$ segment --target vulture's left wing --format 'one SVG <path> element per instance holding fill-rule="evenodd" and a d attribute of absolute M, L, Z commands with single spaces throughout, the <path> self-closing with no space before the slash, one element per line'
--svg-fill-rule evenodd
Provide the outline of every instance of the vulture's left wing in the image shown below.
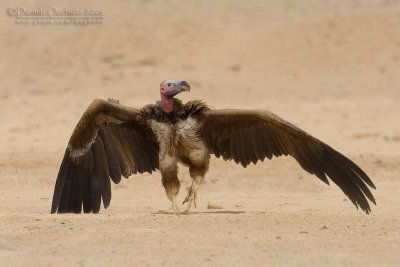
<path fill-rule="evenodd" d="M 371 210 L 367 198 L 375 204 L 375 199 L 366 184 L 375 189 L 374 184 L 362 169 L 349 159 L 331 147 L 274 114 L 264 110 L 211 110 L 205 112 L 202 121 L 201 134 L 209 147 L 216 157 L 221 157 L 225 160 L 233 160 L 237 163 L 241 163 L 245 167 L 251 162 L 255 163 L 259 160 L 263 161 L 266 156 L 269 160 L 274 156 L 289 155 L 295 158 L 304 170 L 315 175 L 324 182 L 329 184 L 327 176 L 346 194 L 356 207 L 360 207 L 368 214 Z"/>
<path fill-rule="evenodd" d="M 152 131 L 141 118 L 139 110 L 121 105 L 112 101 L 96 100 L 86 109 L 70 138 L 56 181 L 53 198 L 51 212 L 57 212 L 61 213 L 68 212 L 80 213 L 83 205 L 84 212 L 91 212 L 98 213 L 102 198 L 105 209 L 110 204 L 111 196 L 111 188 L 110 177 L 114 183 L 120 183 L 121 175 L 127 178 L 132 174 L 146 172 L 150 173 L 158 168 L 158 144 Z"/>

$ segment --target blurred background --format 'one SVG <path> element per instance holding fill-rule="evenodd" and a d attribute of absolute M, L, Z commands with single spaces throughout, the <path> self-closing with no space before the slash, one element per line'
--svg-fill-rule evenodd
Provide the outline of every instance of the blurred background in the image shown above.
<path fill-rule="evenodd" d="M 201 0 L 32 1 L 21 2 L 4 0 L 0 4 L 0 220 L 0 253 L 7 264 L 13 265 L 23 258 L 22 265 L 43 264 L 84 264 L 88 254 L 94 256 L 85 263 L 116 264 L 112 259 L 119 259 L 118 264 L 137 264 L 162 265 L 164 257 L 170 259 L 169 263 L 223 263 L 259 265 L 263 263 L 316 265 L 321 263 L 395 266 L 399 262 L 400 212 L 399 180 L 400 162 L 400 1 L 394 0 Z M 159 84 L 163 79 L 186 80 L 191 84 L 191 92 L 178 95 L 183 101 L 201 98 L 213 108 L 257 108 L 268 109 L 329 144 L 355 161 L 372 177 L 379 190 L 373 190 L 378 203 L 370 217 L 359 215 L 336 186 L 329 187 L 302 171 L 294 160 L 280 159 L 244 169 L 234 164 L 212 159 L 209 184 L 199 197 L 200 212 L 210 200 L 231 211 L 240 211 L 244 215 L 208 214 L 189 216 L 178 221 L 171 217 L 151 217 L 153 211 L 168 206 L 158 174 L 138 176 L 113 187 L 115 193 L 111 207 L 97 216 L 75 217 L 48 215 L 56 175 L 69 138 L 81 115 L 93 99 L 113 97 L 123 104 L 138 108 L 159 100 Z M 13 12 L 18 7 L 23 11 L 54 8 L 59 9 L 100 10 L 102 23 L 86 25 L 76 24 L 34 23 L 37 17 L 26 18 L 29 23 L 21 23 Z M 179 243 L 199 249 L 185 252 Z M 186 177 L 181 192 L 188 183 L 186 170 L 182 169 L 182 177 Z M 173 241 L 168 244 L 162 243 L 160 236 Z M 118 246 L 121 250 L 116 258 L 113 249 Z M 68 235 L 69 245 L 61 241 Z M 189 229 L 181 235 L 180 229 Z M 155 249 L 159 258 L 154 258 Z"/>
<path fill-rule="evenodd" d="M 187 80 L 192 84 L 192 92 L 180 96 L 183 100 L 202 99 L 215 108 L 266 108 L 330 141 L 330 127 L 340 132 L 340 138 L 351 138 L 351 134 L 372 134 L 375 141 L 384 143 L 388 139 L 400 139 L 399 113 L 397 108 L 400 92 L 400 2 L 393 0 L 372 0 L 298 1 L 294 0 L 240 1 L 164 1 L 158 0 L 120 1 L 90 1 L 28 1 L 23 5 L 17 5 L 15 1 L 2 1 L 0 60 L 1 141 L 0 146 L 1 152 L 28 152 L 27 148 L 35 150 L 63 148 L 75 124 L 84 110 L 94 98 L 116 97 L 124 104 L 136 107 L 155 102 L 159 97 L 159 83 L 164 79 Z M 77 9 L 93 8 L 104 11 L 104 23 L 95 25 L 17 25 L 15 16 L 7 15 L 9 7 L 22 7 L 27 10 L 51 7 Z M 48 145 L 48 140 L 57 141 Z"/>

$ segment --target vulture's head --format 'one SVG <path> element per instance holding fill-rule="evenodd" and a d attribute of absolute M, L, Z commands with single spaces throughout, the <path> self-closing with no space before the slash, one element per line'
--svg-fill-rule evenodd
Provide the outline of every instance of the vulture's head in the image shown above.
<path fill-rule="evenodd" d="M 190 91 L 190 86 L 188 82 L 184 81 L 177 81 L 169 80 L 165 80 L 160 83 L 160 93 L 162 97 L 168 98 L 172 98 L 176 95 L 183 91 Z"/>

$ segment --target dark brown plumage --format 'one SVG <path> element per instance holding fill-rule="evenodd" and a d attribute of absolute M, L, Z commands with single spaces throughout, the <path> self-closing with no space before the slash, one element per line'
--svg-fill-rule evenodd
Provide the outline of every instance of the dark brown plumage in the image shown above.
<path fill-rule="evenodd" d="M 289 155 L 295 158 L 304 170 L 315 175 L 324 182 L 329 185 L 328 177 L 343 190 L 356 207 L 359 206 L 367 213 L 371 211 L 366 197 L 375 204 L 375 199 L 365 183 L 371 187 L 376 188 L 373 183 L 363 170 L 350 160 L 329 146 L 274 114 L 263 110 L 217 110 L 206 112 L 203 122 L 202 135 L 205 139 L 207 144 L 217 157 L 221 157 L 225 160 L 233 160 L 245 167 L 251 162 L 255 163 L 259 160 L 263 161 L 266 156 L 269 160 L 274 156 Z"/>
<path fill-rule="evenodd" d="M 208 170 L 210 154 L 240 163 L 243 167 L 274 156 L 289 155 L 295 158 L 302 168 L 308 172 L 315 175 L 325 183 L 329 184 L 328 177 L 341 188 L 355 206 L 360 208 L 367 213 L 371 211 L 368 200 L 375 204 L 375 199 L 367 186 L 375 188 L 374 184 L 361 168 L 334 149 L 274 114 L 264 110 L 210 110 L 203 102 L 193 101 L 183 104 L 171 95 L 154 105 L 148 105 L 140 110 L 123 106 L 114 101 L 95 100 L 87 109 L 78 123 L 70 139 L 58 174 L 53 197 L 51 212 L 71 212 L 78 213 L 82 211 L 98 213 L 102 198 L 105 209 L 109 206 L 111 198 L 111 180 L 115 183 L 121 182 L 121 175 L 127 178 L 132 174 L 146 172 L 151 173 L 160 168 L 163 183 L 167 196 L 173 204 L 175 211 L 179 213 L 175 198 L 179 191 L 180 184 L 177 175 L 177 161 L 189 167 L 193 183 L 184 202 L 189 202 L 187 212 L 192 203 L 196 204 L 197 188 Z M 175 86 L 190 88 L 186 82 L 176 82 Z M 161 90 L 172 82 L 166 81 L 161 84 Z M 162 101 L 172 101 L 169 105 Z"/>

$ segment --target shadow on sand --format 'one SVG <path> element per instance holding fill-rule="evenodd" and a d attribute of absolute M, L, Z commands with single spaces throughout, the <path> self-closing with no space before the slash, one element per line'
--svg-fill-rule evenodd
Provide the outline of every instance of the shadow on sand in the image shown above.
<path fill-rule="evenodd" d="M 220 210 L 218 211 L 205 211 L 201 212 L 195 211 L 187 213 L 182 212 L 180 215 L 187 215 L 204 214 L 243 214 L 246 212 L 242 211 L 238 211 Z M 171 215 L 175 215 L 177 214 L 173 211 L 168 211 L 160 210 L 157 212 L 152 213 L 154 214 Z"/>

